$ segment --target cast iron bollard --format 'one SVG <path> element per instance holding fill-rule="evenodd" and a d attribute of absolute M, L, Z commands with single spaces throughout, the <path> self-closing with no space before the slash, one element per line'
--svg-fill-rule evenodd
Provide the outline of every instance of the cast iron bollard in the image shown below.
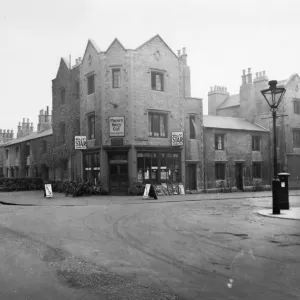
<path fill-rule="evenodd" d="M 289 209 L 289 198 L 288 181 L 288 177 L 291 175 L 288 173 L 278 173 L 278 177 L 280 181 L 280 186 L 278 189 L 278 194 L 280 206 L 280 209 Z"/>

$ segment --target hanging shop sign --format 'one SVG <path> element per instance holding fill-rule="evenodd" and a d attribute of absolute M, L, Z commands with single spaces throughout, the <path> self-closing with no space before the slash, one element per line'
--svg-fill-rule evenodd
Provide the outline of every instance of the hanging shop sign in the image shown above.
<path fill-rule="evenodd" d="M 75 149 L 86 149 L 86 136 L 75 136 Z"/>
<path fill-rule="evenodd" d="M 172 132 L 172 146 L 183 146 L 183 132 Z"/>
<path fill-rule="evenodd" d="M 124 137 L 124 131 L 125 125 L 124 127 L 125 119 L 124 117 L 110 117 L 109 119 L 109 123 L 110 137 Z"/>

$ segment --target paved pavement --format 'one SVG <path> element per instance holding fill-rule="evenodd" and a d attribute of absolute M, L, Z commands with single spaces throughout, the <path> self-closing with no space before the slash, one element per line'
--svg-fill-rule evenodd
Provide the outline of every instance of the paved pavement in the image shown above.
<path fill-rule="evenodd" d="M 0 193 L 0 203 L 5 204 L 10 204 L 34 206 L 93 206 L 113 203 L 118 204 L 134 204 L 157 203 L 176 202 L 193 201 L 216 200 L 248 199 L 263 198 L 271 198 L 272 196 L 271 191 L 257 192 L 242 192 L 230 193 L 192 194 L 169 196 L 158 196 L 158 201 L 151 198 L 145 199 L 141 196 L 125 196 L 121 195 L 116 196 L 106 195 L 100 196 L 70 197 L 66 197 L 60 193 L 54 193 L 53 198 L 43 198 L 43 191 L 27 191 L 25 192 L 10 192 Z M 296 220 L 300 220 L 300 208 L 296 208 L 291 206 L 289 210 L 281 210 L 280 215 L 273 215 L 270 202 L 270 208 L 258 211 L 260 215 L 268 217 L 291 219 Z M 300 199 L 300 190 L 292 190 L 288 193 L 290 197 L 296 197 Z"/>

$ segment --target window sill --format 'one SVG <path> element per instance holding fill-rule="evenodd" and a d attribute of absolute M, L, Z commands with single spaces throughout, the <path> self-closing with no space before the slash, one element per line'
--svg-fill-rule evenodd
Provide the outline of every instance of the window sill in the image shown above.
<path fill-rule="evenodd" d="M 156 138 L 161 139 L 168 138 L 168 136 L 161 137 L 159 136 L 148 136 L 148 138 Z"/>
<path fill-rule="evenodd" d="M 151 89 L 152 91 L 157 92 L 164 93 L 166 91 L 162 90 Z"/>

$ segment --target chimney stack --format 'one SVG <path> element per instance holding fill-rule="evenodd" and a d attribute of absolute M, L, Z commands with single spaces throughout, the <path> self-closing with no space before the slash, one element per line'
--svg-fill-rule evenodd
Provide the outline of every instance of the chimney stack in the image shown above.
<path fill-rule="evenodd" d="M 248 68 L 247 80 L 248 82 L 247 81 L 248 84 L 252 84 L 252 77 L 251 68 Z"/>
<path fill-rule="evenodd" d="M 243 70 L 242 79 L 242 85 L 246 84 L 246 70 Z"/>
<path fill-rule="evenodd" d="M 34 128 L 33 123 L 31 123 L 30 130 L 32 133 L 34 130 Z"/>
<path fill-rule="evenodd" d="M 182 50 L 182 57 L 181 55 L 183 63 L 186 65 L 187 64 L 187 60 L 186 47 L 183 47 Z"/>

